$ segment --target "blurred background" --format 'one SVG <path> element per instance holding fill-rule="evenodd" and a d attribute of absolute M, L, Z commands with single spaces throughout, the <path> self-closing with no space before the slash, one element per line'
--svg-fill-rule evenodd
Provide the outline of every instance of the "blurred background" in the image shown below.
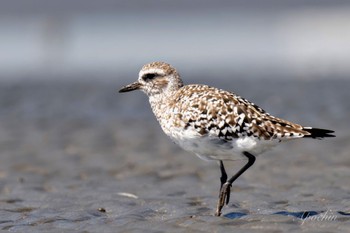
<path fill-rule="evenodd" d="M 88 232 L 129 232 L 132 228 L 136 232 L 167 232 L 188 231 L 231 232 L 233 223 L 235 228 L 263 232 L 301 231 L 348 232 L 350 207 L 349 167 L 350 135 L 349 117 L 350 113 L 350 0 L 218 0 L 175 0 L 127 0 L 0 0 L 0 229 L 23 232 L 81 231 Z M 163 134 L 149 106 L 147 97 L 140 92 L 117 94 L 119 88 L 136 80 L 141 66 L 152 61 L 165 61 L 177 68 L 186 83 L 203 83 L 233 91 L 252 101 L 272 114 L 304 125 L 335 130 L 337 137 L 323 140 L 303 140 L 286 143 L 260 157 L 252 168 L 234 183 L 231 204 L 224 208 L 224 218 L 213 218 L 219 184 L 219 170 L 216 163 L 203 161 L 177 147 Z M 306 210 L 317 216 L 326 213 L 336 216 L 336 221 L 325 221 L 320 224 L 300 224 Z M 242 160 L 224 164 L 232 174 L 242 166 Z"/>
<path fill-rule="evenodd" d="M 16 78 L 69 79 L 87 79 L 92 76 L 122 78 L 124 73 L 128 75 L 127 79 L 135 78 L 138 70 L 143 64 L 157 60 L 167 61 L 180 69 L 181 73 L 193 78 L 200 73 L 206 74 L 211 73 L 216 74 L 215 79 L 220 78 L 222 74 L 241 75 L 252 77 L 272 76 L 308 79 L 313 78 L 348 78 L 350 71 L 350 6 L 349 1 L 341 0 L 327 1 L 303 0 L 231 1 L 204 1 L 200 0 L 188 1 L 153 0 L 145 1 L 132 0 L 128 1 L 114 0 L 78 0 L 74 1 L 16 0 L 8 1 L 2 0 L 0 10 L 0 79 Z"/>

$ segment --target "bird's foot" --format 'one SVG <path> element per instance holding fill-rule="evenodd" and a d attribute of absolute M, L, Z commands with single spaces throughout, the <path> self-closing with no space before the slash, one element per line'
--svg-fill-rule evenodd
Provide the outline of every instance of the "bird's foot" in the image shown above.
<path fill-rule="evenodd" d="M 219 195 L 218 203 L 217 204 L 217 208 L 215 214 L 215 216 L 219 216 L 221 215 L 221 211 L 224 205 L 229 203 L 230 197 L 231 183 L 227 182 L 222 185 Z"/>

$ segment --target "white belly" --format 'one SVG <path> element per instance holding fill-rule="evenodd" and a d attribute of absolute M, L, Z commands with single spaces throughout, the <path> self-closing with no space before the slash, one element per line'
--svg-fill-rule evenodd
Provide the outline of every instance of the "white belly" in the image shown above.
<path fill-rule="evenodd" d="M 170 136 L 174 142 L 187 151 L 193 152 L 201 158 L 207 160 L 238 160 L 243 158 L 243 152 L 246 151 L 256 156 L 270 149 L 274 146 L 278 144 L 278 140 L 260 140 L 254 137 L 235 138 L 230 141 L 226 141 L 214 136 L 201 136 L 196 132 L 188 130 L 179 132 L 173 131 Z"/>

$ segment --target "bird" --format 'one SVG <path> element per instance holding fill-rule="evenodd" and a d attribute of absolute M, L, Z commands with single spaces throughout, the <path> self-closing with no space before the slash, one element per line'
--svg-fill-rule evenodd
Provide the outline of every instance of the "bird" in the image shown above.
<path fill-rule="evenodd" d="M 137 81 L 123 87 L 118 91 L 122 93 L 139 90 L 147 95 L 153 112 L 165 134 L 186 151 L 192 152 L 202 159 L 207 160 L 216 160 L 219 165 L 221 174 L 219 196 L 216 207 L 215 216 L 221 216 L 223 207 L 229 203 L 232 183 L 254 164 L 257 156 L 271 149 L 282 142 L 294 139 L 305 138 L 320 139 L 330 137 L 335 137 L 333 130 L 307 127 L 273 116 L 252 102 L 234 93 L 206 85 L 198 84 L 185 85 L 176 69 L 166 62 L 150 62 L 143 66 L 139 73 Z M 236 173 L 228 179 L 227 173 L 224 166 L 224 161 L 232 161 L 243 158 L 247 160 L 246 164 Z"/>

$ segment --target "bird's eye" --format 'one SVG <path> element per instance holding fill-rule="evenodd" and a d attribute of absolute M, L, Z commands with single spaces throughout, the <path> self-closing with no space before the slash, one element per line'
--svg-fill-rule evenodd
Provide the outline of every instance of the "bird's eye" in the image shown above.
<path fill-rule="evenodd" d="M 149 73 L 142 76 L 143 81 L 144 79 L 145 81 L 154 79 L 157 75 L 154 73 Z"/>

